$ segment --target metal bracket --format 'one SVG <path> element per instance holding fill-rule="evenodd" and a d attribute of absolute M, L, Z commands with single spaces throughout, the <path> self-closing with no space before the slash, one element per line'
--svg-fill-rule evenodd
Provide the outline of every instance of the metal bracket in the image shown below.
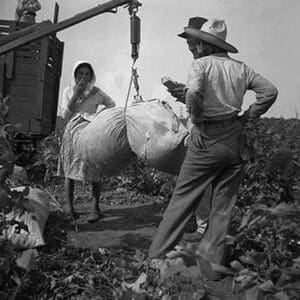
<path fill-rule="evenodd" d="M 118 10 L 116 7 L 115 9 L 109 10 L 108 13 L 111 13 L 116 14 Z"/>
<path fill-rule="evenodd" d="M 137 0 L 132 0 L 129 4 L 125 5 L 125 8 L 129 7 L 128 8 L 129 14 L 131 15 L 135 15 L 138 11 L 138 7 L 143 5 Z"/>

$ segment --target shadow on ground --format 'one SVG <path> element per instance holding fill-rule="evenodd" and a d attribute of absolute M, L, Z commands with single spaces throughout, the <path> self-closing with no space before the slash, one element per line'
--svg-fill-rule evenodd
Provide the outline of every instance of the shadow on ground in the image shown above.
<path fill-rule="evenodd" d="M 78 207 L 78 211 L 80 214 L 80 218 L 77 222 L 77 231 L 75 226 L 68 230 L 69 242 L 74 246 L 87 248 L 116 247 L 132 247 L 138 249 L 148 249 L 152 239 L 161 219 L 161 215 L 162 207 L 159 205 L 127 206 L 103 206 L 104 218 L 96 222 L 91 224 L 87 222 L 89 214 L 91 210 L 90 204 L 82 204 Z"/>
<path fill-rule="evenodd" d="M 150 227 L 157 226 L 162 218 L 158 214 L 160 209 L 156 206 L 150 205 L 145 206 L 131 207 L 123 207 L 108 209 L 103 210 L 104 218 L 92 224 L 87 222 L 89 212 L 84 212 L 81 219 L 85 222 L 78 225 L 79 232 L 84 231 L 95 231 L 112 230 L 117 231 L 122 230 L 122 231 L 142 229 L 146 227 Z"/>

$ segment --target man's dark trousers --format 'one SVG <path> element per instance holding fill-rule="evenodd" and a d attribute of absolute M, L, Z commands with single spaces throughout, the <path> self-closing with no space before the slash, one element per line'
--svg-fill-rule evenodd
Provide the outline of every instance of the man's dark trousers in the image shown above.
<path fill-rule="evenodd" d="M 179 174 L 174 192 L 149 250 L 149 258 L 157 258 L 163 256 L 168 251 L 172 249 L 181 238 L 184 232 L 184 228 L 198 206 L 204 191 L 210 183 L 212 187 L 211 209 L 208 228 L 199 245 L 199 252 L 212 262 L 218 264 L 222 263 L 225 248 L 226 236 L 229 226 L 232 212 L 236 202 L 242 166 L 242 162 L 240 154 L 240 143 L 243 126 L 236 118 L 224 121 L 217 121 L 209 123 L 205 123 L 201 130 L 196 126 L 193 127 L 188 143 L 188 148 L 187 153 Z M 201 136 L 203 142 L 199 142 Z"/>

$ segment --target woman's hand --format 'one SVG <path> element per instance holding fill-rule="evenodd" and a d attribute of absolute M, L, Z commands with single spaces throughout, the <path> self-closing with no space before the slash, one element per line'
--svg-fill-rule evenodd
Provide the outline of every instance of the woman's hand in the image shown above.
<path fill-rule="evenodd" d="M 82 79 L 74 86 L 73 91 L 73 95 L 68 105 L 68 109 L 72 112 L 74 112 L 75 107 L 76 103 L 80 97 L 83 93 L 87 86 L 87 82 Z"/>
<path fill-rule="evenodd" d="M 83 79 L 82 79 L 75 85 L 74 90 L 74 95 L 76 95 L 76 97 L 80 96 L 86 88 L 87 86 L 87 82 Z"/>

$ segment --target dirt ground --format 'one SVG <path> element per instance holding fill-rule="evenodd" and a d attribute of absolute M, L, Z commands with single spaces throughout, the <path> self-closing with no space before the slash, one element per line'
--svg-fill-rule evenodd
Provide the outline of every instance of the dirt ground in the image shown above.
<path fill-rule="evenodd" d="M 87 222 L 88 216 L 91 210 L 91 203 L 83 203 L 75 206 L 77 211 L 80 215 L 80 219 L 76 221 L 78 232 L 74 223 L 73 230 L 68 231 L 69 240 L 72 245 L 79 247 L 85 247 L 93 249 L 115 247 L 123 247 L 134 248 L 142 250 L 148 249 L 152 238 L 161 219 L 161 206 L 157 205 L 137 205 L 133 206 L 123 205 L 101 205 L 104 214 L 104 218 L 96 222 L 91 224 Z"/>
<path fill-rule="evenodd" d="M 152 239 L 161 220 L 162 214 L 164 209 L 163 206 L 152 201 L 152 203 L 141 205 L 101 205 L 104 214 L 104 218 L 92 224 L 87 222 L 88 216 L 91 211 L 92 205 L 91 201 L 84 203 L 77 203 L 77 205 L 75 200 L 76 211 L 80 214 L 80 219 L 75 222 L 73 227 L 68 230 L 68 240 L 71 245 L 78 247 L 94 249 L 116 247 L 127 247 L 147 251 L 150 245 Z M 228 277 L 219 282 L 215 282 L 205 279 L 205 283 L 217 294 L 220 295 L 220 299 L 238 299 L 231 293 L 232 277 Z"/>

